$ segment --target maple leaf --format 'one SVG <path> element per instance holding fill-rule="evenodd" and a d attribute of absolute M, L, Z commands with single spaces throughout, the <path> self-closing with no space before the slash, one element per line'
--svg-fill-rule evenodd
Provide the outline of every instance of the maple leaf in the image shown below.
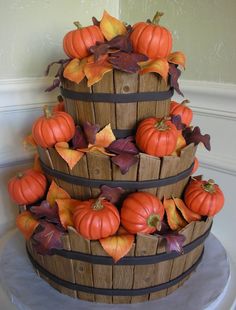
<path fill-rule="evenodd" d="M 56 223 L 60 223 L 60 221 L 58 213 L 58 208 L 56 204 L 55 204 L 51 207 L 48 201 L 45 200 L 41 202 L 42 203 L 38 206 L 34 206 L 30 207 L 30 211 L 34 214 L 36 218 L 40 219 L 45 218 L 50 222 Z"/>
<path fill-rule="evenodd" d="M 121 196 L 124 192 L 124 189 L 120 187 L 117 187 L 113 188 L 106 185 L 102 185 L 101 188 L 100 198 L 101 197 L 103 197 L 107 200 L 114 204 L 116 204 L 119 200 Z"/>
<path fill-rule="evenodd" d="M 100 128 L 101 127 L 97 124 L 91 124 L 90 122 L 86 121 L 83 125 L 83 127 L 84 133 L 88 142 L 88 143 L 93 144 L 95 143 L 96 139 L 96 135 Z"/>
<path fill-rule="evenodd" d="M 73 149 L 86 148 L 88 145 L 88 141 L 87 143 L 85 135 L 80 126 L 76 126 L 75 134 L 73 138 L 72 139 L 72 147 Z"/>
<path fill-rule="evenodd" d="M 106 43 L 101 42 L 97 42 L 96 45 L 91 46 L 89 49 L 89 50 L 93 55 L 94 53 L 94 60 L 96 61 L 103 55 L 107 54 L 107 53 L 109 49 L 109 45 L 106 41 Z"/>
<path fill-rule="evenodd" d="M 115 135 L 113 133 L 110 122 L 108 125 L 107 125 L 101 130 L 96 134 L 96 137 L 95 144 L 103 147 L 106 148 L 114 141 L 116 140 Z"/>
<path fill-rule="evenodd" d="M 183 122 L 182 124 L 181 116 L 179 115 L 171 115 L 171 122 L 176 126 L 177 130 L 184 130 L 182 129 L 186 128 L 186 126 Z"/>
<path fill-rule="evenodd" d="M 111 159 L 113 163 L 117 165 L 119 167 L 122 174 L 126 174 L 131 166 L 137 163 L 138 162 L 138 158 L 132 154 L 126 153 L 122 153 L 120 154 L 115 156 Z"/>
<path fill-rule="evenodd" d="M 140 65 L 139 67 L 138 62 L 146 61 L 149 58 L 146 56 L 141 54 L 135 53 L 116 52 L 109 56 L 108 61 L 112 64 L 113 68 L 129 73 L 135 73 L 139 71 L 140 69 Z"/>
<path fill-rule="evenodd" d="M 181 74 L 181 70 L 179 70 L 175 64 L 170 63 L 169 66 L 170 83 L 170 86 L 174 88 L 178 94 L 184 97 L 183 93 L 180 90 L 178 80 Z"/>
<path fill-rule="evenodd" d="M 115 37 L 111 40 L 108 43 L 109 47 L 113 49 L 117 49 L 124 52 L 131 53 L 132 51 L 132 46 L 130 38 L 130 33 L 125 34 L 127 35 L 119 35 Z"/>
<path fill-rule="evenodd" d="M 49 254 L 47 255 L 53 254 L 53 249 L 62 249 L 63 247 L 62 241 L 61 238 L 64 233 L 51 223 L 46 222 L 41 220 L 40 225 L 40 230 L 33 235 L 33 240 L 35 240 L 37 244 L 33 244 L 38 254 L 44 255 Z"/>
<path fill-rule="evenodd" d="M 52 208 L 55 203 L 56 199 L 69 199 L 71 198 L 69 194 L 63 189 L 57 185 L 54 181 L 52 181 L 47 194 L 46 199 L 49 203 Z"/>
<path fill-rule="evenodd" d="M 108 150 L 116 154 L 127 153 L 135 155 L 137 155 L 139 152 L 133 141 L 134 141 L 134 137 L 132 136 L 130 136 L 126 138 L 122 138 L 114 141 L 109 145 Z"/>
<path fill-rule="evenodd" d="M 191 127 L 187 127 L 182 133 L 185 139 L 187 144 L 195 143 L 194 144 L 194 145 L 198 145 L 201 141 L 204 144 L 205 148 L 209 151 L 211 150 L 210 139 L 210 135 L 208 134 L 202 135 L 201 132 L 200 128 L 197 125 L 193 130 Z"/>

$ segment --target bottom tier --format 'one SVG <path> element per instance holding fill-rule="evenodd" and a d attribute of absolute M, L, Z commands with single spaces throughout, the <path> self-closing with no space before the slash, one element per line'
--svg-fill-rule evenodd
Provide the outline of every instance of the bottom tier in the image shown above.
<path fill-rule="evenodd" d="M 72 229 L 63 238 L 64 250 L 56 250 L 53 256 L 42 256 L 36 253 L 30 240 L 27 244 L 27 251 L 30 259 L 40 277 L 41 277 L 57 290 L 64 294 L 77 298 L 90 301 L 109 303 L 133 303 L 156 299 L 167 295 L 173 292 L 185 282 L 196 268 L 203 256 L 204 246 L 204 242 L 210 232 L 212 222 L 212 218 L 207 218 L 206 221 L 193 222 L 186 226 L 181 232 L 186 237 L 183 254 L 179 255 L 177 252 L 166 253 L 163 239 L 148 235 L 138 234 L 135 243 L 129 254 L 115 264 L 111 257 L 107 256 L 103 249 L 98 241 L 90 241 L 86 240 L 79 235 Z"/>

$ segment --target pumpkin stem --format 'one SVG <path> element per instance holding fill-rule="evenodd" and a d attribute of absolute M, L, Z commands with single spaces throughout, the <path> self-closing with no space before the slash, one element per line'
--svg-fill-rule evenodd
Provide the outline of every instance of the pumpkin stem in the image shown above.
<path fill-rule="evenodd" d="M 64 100 L 62 96 L 61 95 L 57 96 L 58 103 L 59 102 L 63 102 Z"/>
<path fill-rule="evenodd" d="M 23 173 L 22 172 L 18 172 L 17 174 L 17 178 L 20 179 L 23 177 Z"/>
<path fill-rule="evenodd" d="M 157 11 L 152 20 L 152 24 L 158 25 L 161 17 L 165 14 L 162 12 Z"/>
<path fill-rule="evenodd" d="M 181 102 L 181 105 L 185 105 L 191 102 L 187 99 L 184 100 Z"/>
<path fill-rule="evenodd" d="M 156 124 L 155 127 L 160 131 L 165 131 L 169 129 L 169 127 L 170 126 L 166 125 L 165 121 L 169 119 L 166 118 L 165 117 L 161 118 Z"/>
<path fill-rule="evenodd" d="M 50 111 L 50 110 L 46 104 L 43 108 L 44 114 L 46 118 L 50 118 L 52 115 Z"/>
<path fill-rule="evenodd" d="M 74 25 L 78 28 L 76 29 L 81 29 L 82 27 L 81 23 L 79 21 L 75 21 L 77 22 L 74 22 Z"/>
<path fill-rule="evenodd" d="M 152 214 L 148 217 L 147 222 L 148 226 L 155 227 L 159 232 L 161 229 L 161 223 L 160 218 L 158 214 Z"/>
<path fill-rule="evenodd" d="M 204 190 L 210 193 L 214 193 L 215 191 L 215 184 L 214 180 L 210 179 L 209 179 L 206 184 L 203 185 Z"/>
<path fill-rule="evenodd" d="M 99 197 L 92 206 L 92 209 L 96 211 L 98 211 L 104 208 L 104 206 L 102 204 L 102 200 L 104 200 L 104 197 Z"/>

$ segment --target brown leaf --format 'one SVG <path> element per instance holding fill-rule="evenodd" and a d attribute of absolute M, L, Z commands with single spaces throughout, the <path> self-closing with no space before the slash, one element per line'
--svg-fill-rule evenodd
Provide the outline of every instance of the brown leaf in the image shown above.
<path fill-rule="evenodd" d="M 148 59 L 147 56 L 140 54 L 136 53 L 116 52 L 117 53 L 113 53 L 108 59 L 108 61 L 112 64 L 113 68 L 129 73 L 135 73 L 139 71 L 140 69 L 140 67 L 138 63 L 144 61 Z"/>
<path fill-rule="evenodd" d="M 189 127 L 188 127 L 184 130 L 183 131 L 183 135 L 185 139 L 187 144 L 195 143 L 194 144 L 194 145 L 198 145 L 201 141 L 204 144 L 205 148 L 209 151 L 211 150 L 210 139 L 210 135 L 208 134 L 202 135 L 201 132 L 200 128 L 197 126 L 193 129 Z"/>
<path fill-rule="evenodd" d="M 173 87 L 178 94 L 184 97 L 183 93 L 180 90 L 178 80 L 181 74 L 181 72 L 177 67 L 175 64 L 171 64 L 170 62 L 169 67 L 170 82 L 170 86 Z"/>
<path fill-rule="evenodd" d="M 127 153 L 122 153 L 118 155 L 117 155 L 114 157 L 112 157 L 112 162 L 118 166 L 119 166 L 120 170 L 123 175 L 127 173 L 131 166 L 137 163 L 138 162 L 138 158 L 135 155 Z"/>
<path fill-rule="evenodd" d="M 114 204 L 116 204 L 119 200 L 122 194 L 124 193 L 124 189 L 120 187 L 117 187 L 113 188 L 102 184 L 101 189 L 100 197 L 104 197 L 107 200 Z"/>

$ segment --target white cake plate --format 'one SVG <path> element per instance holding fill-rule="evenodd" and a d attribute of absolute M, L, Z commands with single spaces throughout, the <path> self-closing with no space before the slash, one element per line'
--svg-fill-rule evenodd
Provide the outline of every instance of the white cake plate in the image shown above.
<path fill-rule="evenodd" d="M 26 310 L 47 310 L 51 309 L 62 310 L 68 309 L 73 310 L 129 310 L 133 309 L 138 310 L 142 310 L 145 308 L 149 310 L 173 310 L 171 309 L 180 310 L 186 309 L 190 310 L 219 309 L 215 306 L 226 292 L 230 277 L 230 266 L 225 249 L 215 236 L 211 234 L 205 242 L 205 251 L 202 261 L 190 278 L 182 287 L 167 297 L 147 302 L 135 304 L 123 304 L 117 305 L 94 303 L 78 300 L 61 294 L 51 287 L 47 283 L 37 276 L 26 254 L 25 247 L 25 242 L 19 233 L 15 231 L 10 235 L 1 252 L 0 257 L 0 280 L 3 287 L 12 301 L 16 306 L 17 309 Z"/>

